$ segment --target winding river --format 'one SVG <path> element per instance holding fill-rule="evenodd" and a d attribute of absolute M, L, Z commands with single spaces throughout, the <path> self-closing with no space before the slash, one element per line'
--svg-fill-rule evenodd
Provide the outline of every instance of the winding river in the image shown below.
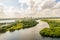
<path fill-rule="evenodd" d="M 9 31 L 5 33 L 1 34 L 0 35 L 0 40 L 60 40 L 60 38 L 51 38 L 47 37 L 49 38 L 43 37 L 39 34 L 39 31 L 43 29 L 44 28 L 49 28 L 49 25 L 45 22 L 38 20 L 36 21 L 40 23 L 38 24 L 34 27 L 29 28 L 25 29 L 17 30 L 13 32 L 9 32 Z"/>

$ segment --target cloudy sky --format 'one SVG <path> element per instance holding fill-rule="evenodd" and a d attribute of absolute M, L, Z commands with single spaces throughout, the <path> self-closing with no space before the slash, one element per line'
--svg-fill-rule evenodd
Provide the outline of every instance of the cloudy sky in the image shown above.
<path fill-rule="evenodd" d="M 1 15 L 4 14 L 10 17 L 15 17 L 18 16 L 19 17 L 18 15 L 24 15 L 25 13 L 23 13 L 24 11 L 27 11 L 30 10 L 30 7 L 31 7 L 31 0 L 0 0 L 0 13 Z M 36 8 L 36 11 L 39 11 L 40 12 L 41 10 L 44 10 L 44 11 L 48 9 L 51 9 L 51 8 L 60 8 L 60 0 L 32 0 L 35 7 Z M 22 12 L 22 13 L 21 13 Z M 3 16 L 4 16 L 4 15 Z"/>

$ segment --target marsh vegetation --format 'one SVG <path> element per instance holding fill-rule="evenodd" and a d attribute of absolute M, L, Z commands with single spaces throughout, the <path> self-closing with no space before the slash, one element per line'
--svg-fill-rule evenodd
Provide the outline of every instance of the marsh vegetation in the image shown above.
<path fill-rule="evenodd" d="M 7 31 L 14 32 L 12 31 L 23 29 L 33 27 L 39 23 L 34 20 L 30 19 L 31 20 L 20 20 L 22 21 L 18 20 L 16 22 L 12 23 L 11 24 L 6 26 L 0 27 L 0 33 L 3 33 Z"/>
<path fill-rule="evenodd" d="M 60 38 L 60 20 L 41 20 L 47 22 L 49 24 L 50 28 L 44 28 L 44 29 L 40 31 L 40 34 L 45 37 L 49 37 L 56 38 Z"/>

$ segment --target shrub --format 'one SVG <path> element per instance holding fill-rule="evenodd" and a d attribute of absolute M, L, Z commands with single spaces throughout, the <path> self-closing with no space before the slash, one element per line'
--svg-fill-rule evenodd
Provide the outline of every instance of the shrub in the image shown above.
<path fill-rule="evenodd" d="M 6 31 L 6 29 L 4 28 L 0 28 L 0 33 L 5 33 Z"/>
<path fill-rule="evenodd" d="M 8 30 L 11 32 L 15 31 L 15 29 L 11 28 Z"/>
<path fill-rule="evenodd" d="M 39 23 L 34 20 L 23 20 L 21 21 L 16 21 L 15 23 L 11 23 L 11 25 L 3 26 L 5 27 L 0 28 L 0 33 L 3 32 L 9 31 L 12 32 L 16 30 L 19 30 L 23 28 L 29 28 L 34 26 Z"/>
<path fill-rule="evenodd" d="M 47 37 L 58 38 L 60 38 L 60 28 L 46 28 L 42 30 L 41 29 L 40 33 L 42 36 Z"/>
<path fill-rule="evenodd" d="M 24 20 L 20 22 L 23 23 L 23 28 L 27 28 L 35 26 L 35 25 L 39 23 L 34 20 Z"/>

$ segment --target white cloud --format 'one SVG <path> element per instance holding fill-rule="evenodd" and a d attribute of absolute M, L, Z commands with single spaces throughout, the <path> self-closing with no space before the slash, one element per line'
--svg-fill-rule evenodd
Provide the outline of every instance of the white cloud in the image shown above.
<path fill-rule="evenodd" d="M 3 2 L 5 0 L 0 0 L 0 2 Z"/>
<path fill-rule="evenodd" d="M 30 0 L 19 0 L 20 3 L 26 3 L 30 2 Z"/>
<path fill-rule="evenodd" d="M 36 3 L 34 4 L 40 4 L 45 0 L 32 0 Z"/>
<path fill-rule="evenodd" d="M 57 0 L 19 0 L 20 3 L 25 3 L 28 4 L 29 7 L 31 7 L 31 3 L 33 2 L 34 4 L 32 5 L 37 6 L 38 6 L 43 9 L 50 8 L 55 7 L 53 6 L 57 3 L 55 1 Z M 23 5 L 24 4 L 22 4 L 22 5 Z"/>
<path fill-rule="evenodd" d="M 60 2 L 56 3 L 56 5 L 52 8 L 60 8 Z"/>
<path fill-rule="evenodd" d="M 35 2 L 34 6 L 38 6 L 38 10 L 39 10 L 41 11 L 37 13 L 36 16 L 36 18 L 39 14 L 39 17 L 45 17 L 43 16 L 50 17 L 55 17 L 55 16 L 59 17 L 60 15 L 60 11 L 59 13 L 60 9 L 54 9 L 56 8 L 60 8 L 60 1 L 59 3 L 55 1 L 57 0 L 32 0 Z M 23 13 L 27 13 L 26 14 L 31 16 L 33 14 L 31 14 L 31 10 L 29 10 L 30 12 L 27 12 L 28 10 L 26 12 Z M 22 0 L 22 3 L 27 2 L 25 3 L 29 3 L 29 1 L 28 0 L 26 1 L 27 0 Z M 31 3 L 31 0 L 30 1 Z M 20 2 L 21 2 L 21 1 L 20 0 Z"/>
<path fill-rule="evenodd" d="M 7 6 L 1 3 L 0 4 L 0 18 L 13 18 L 20 17 L 22 15 L 20 10 L 15 7 L 11 6 Z"/>
<path fill-rule="evenodd" d="M 60 17 L 60 9 L 56 9 L 52 8 L 54 9 L 44 9 L 43 11 L 39 12 L 34 16 L 36 17 Z"/>
<path fill-rule="evenodd" d="M 57 3 L 55 1 L 51 0 L 48 1 L 48 0 L 44 1 L 43 1 L 40 6 L 42 7 L 40 8 L 47 9 L 45 8 L 50 8 L 55 7 L 53 6 Z"/>
<path fill-rule="evenodd" d="M 7 16 L 11 18 L 21 17 L 19 16 L 21 16 L 20 11 L 20 10 L 15 7 L 11 6 L 10 7 L 6 7 L 4 11 Z"/>
<path fill-rule="evenodd" d="M 39 11 L 40 10 L 39 14 L 40 17 L 45 16 L 50 16 L 48 17 L 53 16 L 51 17 L 56 16 L 60 16 L 60 13 L 59 15 L 60 12 L 59 13 L 60 10 L 60 9 L 52 9 L 55 8 L 60 8 L 60 2 L 58 3 L 55 2 L 55 0 L 41 0 L 37 1 L 39 0 L 34 0 L 35 3 L 34 6 L 38 6 Z M 22 9 L 22 11 L 16 8 L 17 7 L 10 6 L 8 7 L 6 6 L 2 3 L 0 3 L 0 11 L 1 9 L 0 13 L 4 13 L 3 14 L 4 17 L 8 16 L 7 17 L 11 18 L 18 17 L 22 17 L 31 16 L 32 15 L 33 16 L 34 15 L 30 9 L 30 7 L 26 10 L 23 11 Z M 26 3 L 30 6 L 31 6 L 30 2 L 32 1 L 30 0 L 19 0 L 19 2 Z M 41 9 L 45 9 L 41 11 L 40 9 Z M 38 14 L 36 14 L 37 15 L 38 17 Z M 3 10 L 2 11 L 2 9 L 3 9 Z M 5 16 L 4 16 L 4 15 L 5 15 Z"/>

